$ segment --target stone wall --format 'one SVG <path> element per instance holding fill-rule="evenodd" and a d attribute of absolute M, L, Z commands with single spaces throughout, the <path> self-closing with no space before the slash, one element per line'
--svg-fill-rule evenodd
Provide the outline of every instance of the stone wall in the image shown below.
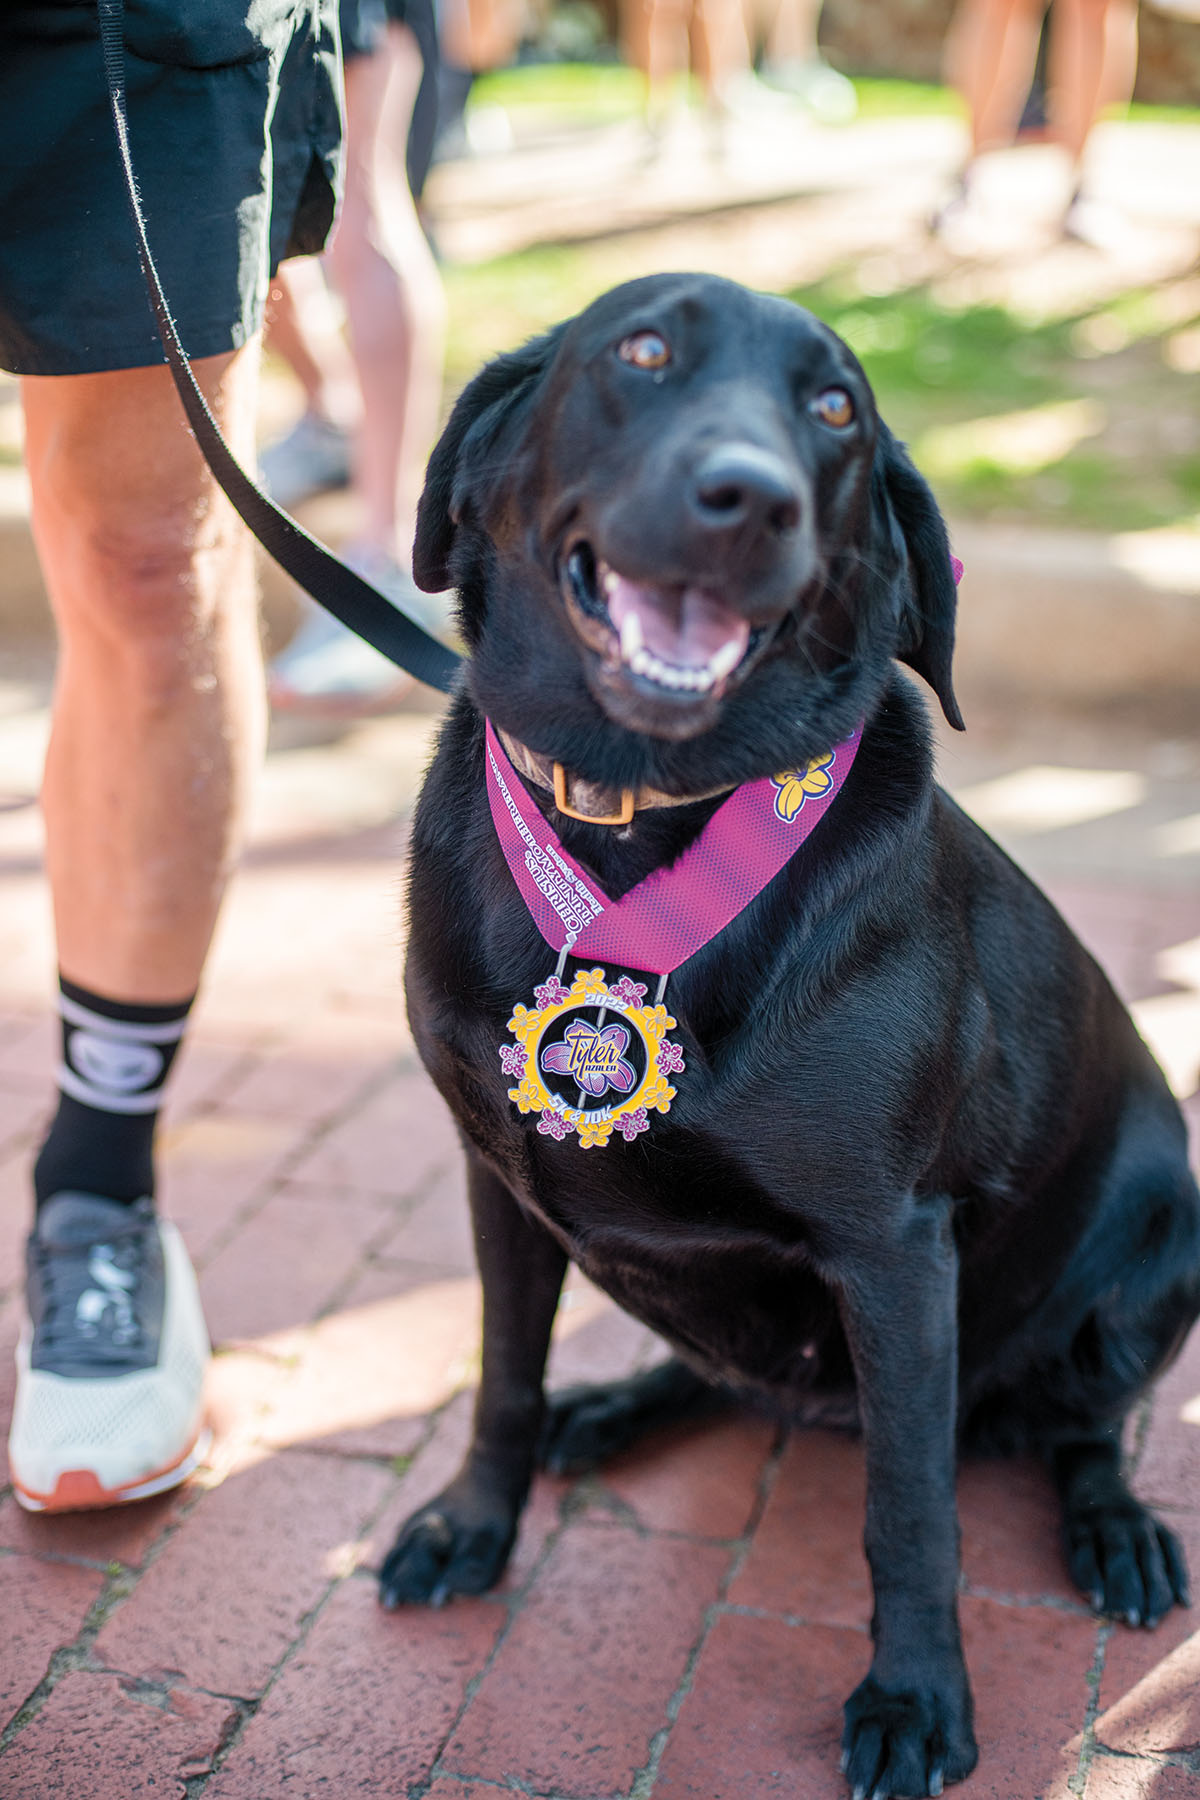
<path fill-rule="evenodd" d="M 821 23 L 821 40 L 833 63 L 851 73 L 901 76 L 924 81 L 940 80 L 942 45 L 955 0 L 825 0 Z M 1200 107 L 1200 23 L 1176 20 L 1146 4 L 1141 7 L 1139 72 L 1136 99 Z"/>

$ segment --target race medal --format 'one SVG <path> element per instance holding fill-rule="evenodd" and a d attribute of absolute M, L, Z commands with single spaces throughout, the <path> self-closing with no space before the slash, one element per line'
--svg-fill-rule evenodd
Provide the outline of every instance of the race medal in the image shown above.
<path fill-rule="evenodd" d="M 668 1112 L 677 1092 L 666 1078 L 685 1069 L 682 1045 L 666 1036 L 678 1024 L 661 1003 L 669 975 L 712 939 L 757 896 L 792 857 L 833 803 L 854 762 L 862 728 L 809 763 L 734 789 L 673 864 L 655 870 L 615 900 L 572 857 L 524 788 L 490 721 L 484 723 L 487 798 L 503 856 L 530 917 L 558 960 L 553 974 L 534 990 L 535 1008 L 517 1004 L 507 1025 L 515 1040 L 498 1047 L 502 1073 L 518 1082 L 507 1094 L 522 1115 L 537 1115 L 537 1132 L 560 1141 L 575 1133 L 582 1148 L 605 1146 L 616 1131 L 629 1142 L 648 1129 L 650 1112 Z M 603 967 L 578 966 L 592 959 L 660 977 L 651 1005 L 646 1005 L 647 986 L 624 974 L 610 986 Z M 562 982 L 569 955 L 578 965 L 571 987 Z"/>
<path fill-rule="evenodd" d="M 665 1036 L 677 1023 L 662 1004 L 644 1005 L 647 988 L 624 975 L 610 987 L 602 968 L 578 969 L 569 989 L 556 974 L 534 990 L 535 1010 L 518 1003 L 507 1025 L 516 1042 L 498 1047 L 502 1070 L 520 1081 L 507 1095 L 521 1114 L 539 1113 L 537 1132 L 560 1141 L 575 1132 L 581 1148 L 605 1146 L 615 1130 L 629 1142 L 648 1129 L 650 1111 L 668 1112 L 677 1092 L 666 1076 L 684 1071 L 683 1047 Z"/>

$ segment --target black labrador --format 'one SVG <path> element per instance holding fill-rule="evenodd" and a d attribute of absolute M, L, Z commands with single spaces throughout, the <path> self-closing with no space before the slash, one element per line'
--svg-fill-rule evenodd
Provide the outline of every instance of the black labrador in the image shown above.
<path fill-rule="evenodd" d="M 383 1565 L 380 1595 L 387 1606 L 484 1591 L 504 1569 L 535 1464 L 574 1471 L 720 1394 L 771 1400 L 786 1417 L 857 1421 L 865 1442 L 875 1659 L 845 1708 L 844 1767 L 855 1795 L 931 1795 L 975 1766 L 972 1706 L 957 1617 L 956 1447 L 976 1443 L 1044 1452 L 1060 1492 L 1070 1573 L 1099 1611 L 1148 1626 L 1188 1593 L 1178 1542 L 1131 1494 L 1121 1475 L 1121 1423 L 1200 1311 L 1200 1208 L 1178 1106 L 1106 979 L 1042 894 L 932 781 L 929 722 L 905 661 L 961 727 L 950 679 L 956 592 L 945 528 L 929 489 L 881 419 L 860 366 L 834 333 L 797 306 L 714 277 L 670 274 L 624 284 L 545 336 L 487 365 L 465 390 L 433 455 L 419 515 L 414 568 L 423 588 L 457 587 L 469 660 L 419 803 L 413 838 L 407 992 L 416 1042 L 463 1135 L 484 1301 L 483 1364 L 472 1446 L 461 1473 L 406 1524 Z M 687 1059 L 672 1109 L 635 1137 L 583 1155 L 515 1110 L 496 1057 L 511 1012 L 554 965 L 504 860 L 485 794 L 484 719 L 490 719 L 568 852 L 614 897 L 679 856 L 734 787 L 821 757 L 866 721 L 856 761 L 823 821 L 757 898 L 671 977 L 668 1000 Z M 646 1377 L 545 1399 L 543 1359 L 568 1259 L 678 1352 Z M 621 789 L 635 791 L 633 820 L 607 824 Z"/>

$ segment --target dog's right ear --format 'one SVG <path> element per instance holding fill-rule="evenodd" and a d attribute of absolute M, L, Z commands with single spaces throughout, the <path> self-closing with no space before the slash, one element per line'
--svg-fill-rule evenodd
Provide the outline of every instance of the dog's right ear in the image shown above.
<path fill-rule="evenodd" d="M 904 575 L 898 586 L 899 610 L 896 655 L 914 669 L 932 688 L 950 725 L 957 730 L 965 729 L 952 684 L 951 670 L 957 601 L 956 580 L 945 524 L 930 488 L 886 425 L 880 420 L 874 472 L 878 507 L 905 561 Z"/>
<path fill-rule="evenodd" d="M 413 574 L 418 587 L 427 592 L 439 592 L 452 585 L 450 559 L 457 531 L 468 506 L 481 500 L 489 480 L 502 473 L 496 458 L 507 429 L 522 416 L 551 364 L 567 325 L 561 324 L 516 350 L 493 359 L 474 377 L 459 396 L 444 431 L 429 460 L 424 489 L 419 500 L 413 554 Z"/>

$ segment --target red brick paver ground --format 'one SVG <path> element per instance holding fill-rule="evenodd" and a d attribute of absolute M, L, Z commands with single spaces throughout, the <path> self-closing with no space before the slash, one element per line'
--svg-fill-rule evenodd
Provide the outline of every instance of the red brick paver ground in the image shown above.
<path fill-rule="evenodd" d="M 255 854 L 235 894 L 164 1147 L 165 1191 L 193 1246 L 218 1344 L 210 1400 L 218 1435 L 210 1471 L 185 1491 L 109 1515 L 32 1519 L 0 1490 L 0 1730 L 2 1800 L 115 1800 L 145 1792 L 207 1800 L 482 1799 L 499 1791 L 574 1800 L 838 1799 L 839 1709 L 869 1663 L 869 1590 L 861 1550 L 863 1478 L 860 1446 L 831 1431 L 780 1436 L 756 1419 L 726 1419 L 625 1456 L 594 1478 L 536 1486 L 509 1572 L 496 1594 L 434 1612 L 385 1615 L 376 1606 L 372 1571 L 402 1519 L 453 1472 L 466 1440 L 479 1325 L 465 1202 L 453 1133 L 410 1048 L 395 973 L 394 870 L 403 834 L 395 827 L 392 861 L 336 841 L 296 846 L 288 872 L 287 911 L 318 910 L 336 867 L 353 916 L 376 927 L 323 963 L 312 918 L 289 966 L 274 941 L 279 915 L 262 905 Z M 1148 1635 L 1095 1622 L 1072 1593 L 1059 1559 L 1054 1501 L 1036 1465 L 970 1463 L 960 1472 L 965 1638 L 977 1695 L 981 1761 L 963 1800 L 1200 1800 L 1200 1636 L 1182 1611 Z M 1157 957 L 1200 936 L 1200 901 L 1176 882 L 1064 879 L 1048 854 L 1045 875 L 1090 942 L 1141 998 L 1166 992 Z M 24 999 L 0 1020 L 0 1093 L 11 1084 L 13 1133 L 0 1150 L 0 1405 L 9 1406 L 27 1161 L 53 1056 L 44 1018 Z M 1139 1484 L 1171 1517 L 1200 1571 L 1200 1339 L 1194 1339 L 1138 1425 Z M 653 1339 L 573 1275 L 560 1317 L 551 1375 L 559 1381 L 626 1373 L 654 1354 Z M 265 934 L 277 969 L 253 1018 L 242 1014 L 241 983 Z"/>

